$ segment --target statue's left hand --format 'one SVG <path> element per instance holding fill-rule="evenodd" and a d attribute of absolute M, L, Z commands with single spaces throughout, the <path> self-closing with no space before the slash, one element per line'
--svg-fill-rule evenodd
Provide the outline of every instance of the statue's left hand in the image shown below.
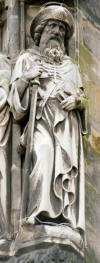
<path fill-rule="evenodd" d="M 80 111 L 86 108 L 87 104 L 87 99 L 83 96 L 76 95 L 76 96 L 74 95 L 72 95 L 68 97 L 61 102 L 62 109 L 67 110 L 65 111 L 70 111 L 76 109 L 80 110 Z"/>
<path fill-rule="evenodd" d="M 70 111 L 76 108 L 76 97 L 73 95 L 72 95 L 68 97 L 61 102 L 61 105 L 62 109 L 67 110 L 65 111 Z"/>

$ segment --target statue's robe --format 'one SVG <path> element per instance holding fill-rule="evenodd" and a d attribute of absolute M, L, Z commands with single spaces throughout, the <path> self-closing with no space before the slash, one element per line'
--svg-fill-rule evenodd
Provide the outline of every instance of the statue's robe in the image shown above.
<path fill-rule="evenodd" d="M 85 117 L 84 111 L 79 112 L 77 109 L 69 112 L 62 109 L 61 105 L 59 100 L 71 95 L 76 95 L 84 96 L 82 89 L 82 84 L 79 72 L 77 67 L 73 62 L 71 58 L 67 56 L 64 57 L 63 62 L 55 67 L 54 64 L 50 64 L 43 61 L 39 55 L 34 54 L 34 50 L 32 51 L 27 51 L 19 57 L 14 70 L 12 78 L 12 83 L 11 92 L 9 98 L 9 102 L 11 110 L 15 119 L 21 121 L 27 114 L 29 110 L 30 99 L 29 98 L 29 88 L 27 87 L 22 99 L 20 97 L 17 85 L 17 80 L 20 79 L 20 85 L 25 85 L 23 75 L 24 71 L 28 71 L 31 67 L 34 73 L 35 64 L 40 62 L 43 66 L 43 71 L 39 79 L 40 83 L 38 90 L 38 96 L 36 116 L 34 138 L 33 161 L 31 174 L 29 174 L 29 198 L 26 216 L 41 216 L 41 218 L 47 217 L 50 222 L 62 215 L 64 222 L 68 222 L 76 229 L 80 229 L 85 232 L 85 205 L 84 198 L 85 194 L 84 189 L 84 162 L 82 140 L 82 134 L 86 134 L 85 120 L 84 115 Z M 27 123 L 21 138 L 25 142 L 27 135 Z"/>
<path fill-rule="evenodd" d="M 11 124 L 10 117 L 9 108 L 8 104 L 7 99 L 9 92 L 9 87 L 11 79 L 11 67 L 9 61 L 4 54 L 0 54 L 0 212 L 1 232 L 3 231 L 5 223 L 6 225 L 7 223 L 7 204 L 8 204 L 10 200 L 7 200 L 7 191 L 9 191 L 7 188 L 7 178 L 8 168 L 7 145 L 11 128 Z"/>

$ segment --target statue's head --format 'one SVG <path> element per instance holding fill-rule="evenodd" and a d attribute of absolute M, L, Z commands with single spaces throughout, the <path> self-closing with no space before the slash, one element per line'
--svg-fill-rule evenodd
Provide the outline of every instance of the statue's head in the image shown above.
<path fill-rule="evenodd" d="M 63 52 L 66 50 L 66 46 L 68 41 L 71 37 L 73 35 L 74 29 L 74 22 L 73 18 L 71 14 L 68 10 L 65 5 L 63 6 L 59 3 L 47 3 L 47 4 L 43 6 L 39 12 L 33 20 L 30 29 L 31 35 L 36 45 L 39 46 L 42 51 L 44 51 L 46 47 L 47 48 L 51 48 L 51 49 L 55 48 L 59 50 L 60 48 Z"/>

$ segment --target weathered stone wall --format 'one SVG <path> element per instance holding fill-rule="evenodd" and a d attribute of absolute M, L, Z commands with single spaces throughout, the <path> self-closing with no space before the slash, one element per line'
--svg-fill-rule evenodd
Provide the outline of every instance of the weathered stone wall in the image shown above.
<path fill-rule="evenodd" d="M 83 13 L 85 13 L 89 20 L 91 20 L 93 24 L 95 24 L 97 27 L 100 26 L 100 1 L 96 0 L 92 1 L 94 0 L 88 0 L 87 2 L 83 0 L 79 0 L 79 4 L 83 11 Z"/>
<path fill-rule="evenodd" d="M 86 178 L 86 228 L 88 249 L 87 250 L 87 258 L 86 262 L 91 262 L 95 263 L 100 261 L 100 249 L 99 251 L 100 243 L 100 211 L 99 207 L 100 201 L 100 157 L 100 112 L 99 108 L 100 102 L 100 73 L 99 75 L 100 67 L 100 50 L 99 46 L 100 40 L 100 30 L 99 32 L 100 24 L 100 18 L 99 14 L 100 10 L 100 1 L 92 1 L 90 0 L 87 2 L 81 0 L 79 1 L 80 7 L 79 16 L 81 19 L 80 55 L 80 67 L 84 85 L 88 99 L 88 135 L 84 139 L 85 160 Z M 94 259 L 90 256 L 93 254 L 95 255 Z"/>

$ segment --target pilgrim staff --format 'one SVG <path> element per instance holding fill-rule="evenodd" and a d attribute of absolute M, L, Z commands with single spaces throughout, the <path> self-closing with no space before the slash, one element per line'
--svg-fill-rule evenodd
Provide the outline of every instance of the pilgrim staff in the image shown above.
<path fill-rule="evenodd" d="M 31 162 L 33 147 L 34 129 L 35 123 L 36 109 L 37 101 L 37 97 L 39 82 L 37 79 L 34 80 L 30 82 L 32 87 L 32 93 L 31 102 L 30 113 L 28 126 L 27 141 L 26 148 L 25 161 L 24 172 L 25 170 L 24 177 L 23 189 L 22 202 L 22 220 L 24 221 L 23 217 L 24 218 L 26 214 L 28 198 L 28 193 L 27 189 L 29 185 L 29 178 L 28 178 L 31 171 Z"/>

